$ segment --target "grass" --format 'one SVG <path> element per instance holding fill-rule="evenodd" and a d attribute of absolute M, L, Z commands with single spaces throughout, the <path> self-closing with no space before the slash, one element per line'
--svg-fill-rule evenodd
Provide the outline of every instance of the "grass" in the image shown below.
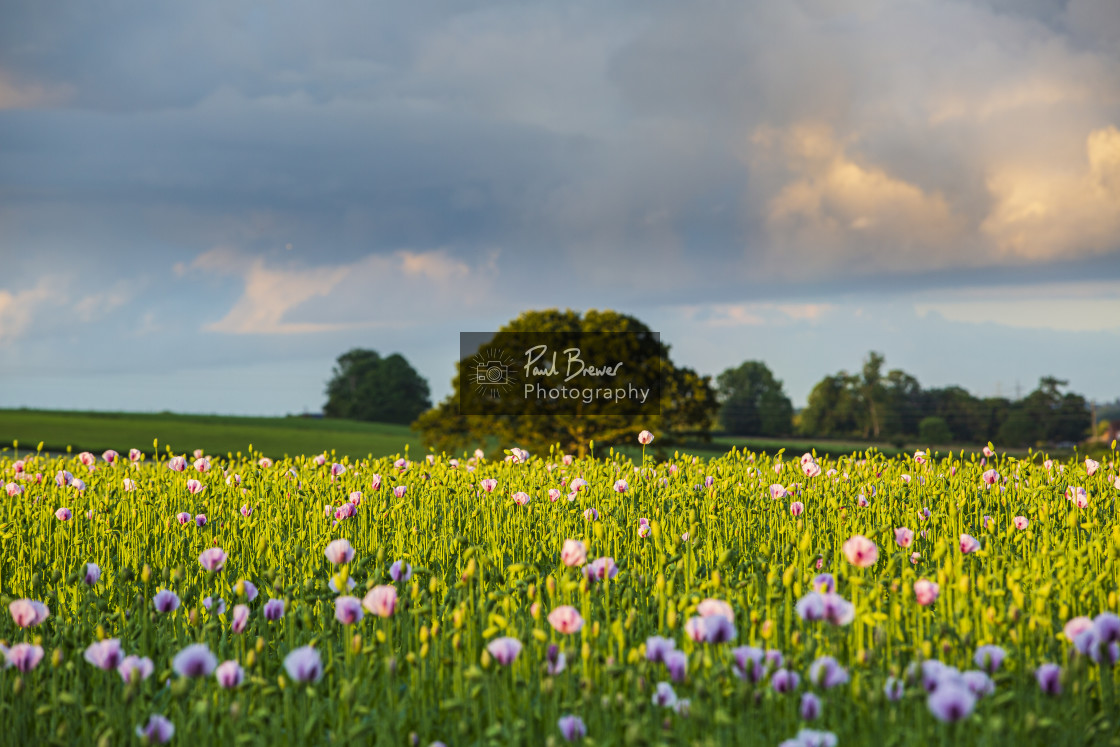
<path fill-rule="evenodd" d="M 408 449 L 414 454 L 421 452 L 420 438 L 406 426 L 387 424 L 293 417 L 247 417 L 158 413 L 79 412 L 19 409 L 0 411 L 0 443 L 7 446 L 18 440 L 20 452 L 33 451 L 41 441 L 47 452 L 88 451 L 99 453 L 110 448 L 126 454 L 131 447 L 152 454 L 154 439 L 158 439 L 160 451 L 169 446 L 176 454 L 201 449 L 210 454 L 234 454 L 247 451 L 250 444 L 258 452 L 277 458 L 334 451 L 338 457 L 388 456 Z"/>

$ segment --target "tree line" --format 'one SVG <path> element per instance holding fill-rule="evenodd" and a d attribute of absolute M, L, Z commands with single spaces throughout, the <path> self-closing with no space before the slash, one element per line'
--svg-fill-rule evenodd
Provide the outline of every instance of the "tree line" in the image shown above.
<path fill-rule="evenodd" d="M 631 383 L 643 384 L 658 376 L 658 408 L 624 413 L 609 404 L 589 403 L 572 408 L 548 400 L 527 406 L 511 398 L 479 411 L 464 412 L 460 406 L 475 384 L 468 360 L 458 362 L 451 395 L 433 407 L 427 382 L 399 353 L 383 357 L 373 350 L 353 349 L 339 357 L 326 390 L 324 416 L 413 425 L 429 447 L 451 451 L 496 440 L 540 449 L 559 443 L 565 449 L 580 451 L 593 439 L 603 444 L 619 443 L 642 428 L 660 432 L 659 446 L 683 440 L 708 440 L 715 428 L 730 436 L 782 438 L 796 436 L 937 445 L 994 442 L 1006 447 L 1079 442 L 1088 436 L 1092 418 L 1085 397 L 1065 390 L 1068 382 L 1044 376 L 1036 389 L 1020 399 L 975 396 L 960 386 L 924 389 L 915 376 L 899 369 L 885 370 L 885 356 L 871 351 L 858 372 L 838 371 L 814 385 L 805 408 L 796 413 L 781 381 L 760 361 L 747 361 L 718 375 L 715 380 L 672 362 L 669 348 L 638 319 L 611 311 L 527 311 L 500 329 L 490 344 L 517 343 L 526 332 L 577 336 L 603 349 L 584 351 L 589 360 L 619 358 L 619 339 L 625 339 L 625 359 L 647 363 L 643 369 L 632 365 Z M 600 383 L 618 384 L 617 380 L 600 378 Z"/>

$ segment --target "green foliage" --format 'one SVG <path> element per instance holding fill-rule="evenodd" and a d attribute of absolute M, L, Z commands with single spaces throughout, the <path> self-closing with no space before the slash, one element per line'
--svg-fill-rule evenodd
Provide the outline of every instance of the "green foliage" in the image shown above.
<path fill-rule="evenodd" d="M 952 439 L 952 434 L 945 420 L 936 416 L 931 416 L 922 419 L 919 425 L 919 437 L 923 443 L 935 445 L 940 445 L 949 443 Z"/>
<path fill-rule="evenodd" d="M 472 385 L 475 362 L 469 359 L 458 364 L 451 395 L 437 407 L 423 414 L 414 425 L 429 447 L 448 452 L 475 446 L 488 447 L 497 443 L 515 443 L 534 452 L 546 452 L 553 446 L 582 453 L 591 441 L 605 446 L 630 442 L 635 431 L 646 429 L 662 432 L 665 445 L 684 435 L 706 440 L 718 405 L 709 378 L 674 364 L 669 357 L 669 348 L 645 325 L 635 318 L 610 311 L 589 310 L 582 315 L 572 310 L 527 311 L 501 328 L 486 347 L 498 349 L 515 349 L 524 342 L 524 335 L 545 334 L 578 341 L 584 361 L 623 361 L 632 383 L 640 387 L 661 386 L 660 411 L 626 412 L 605 401 L 580 402 L 574 410 L 570 402 L 527 401 L 519 397 L 506 397 L 477 409 L 460 408 L 463 398 L 479 397 Z"/>
<path fill-rule="evenodd" d="M 806 437 L 888 439 L 898 442 L 917 437 L 928 443 L 963 443 L 982 444 L 992 440 L 1012 447 L 1081 442 L 1087 435 L 1091 419 L 1087 403 L 1081 395 L 1057 391 L 1067 383 L 1051 378 L 1042 378 L 1038 389 L 1016 402 L 1001 398 L 977 398 L 961 387 L 923 390 L 915 377 L 896 369 L 882 376 L 883 356 L 871 352 L 859 376 L 843 372 L 825 377 L 810 393 L 807 408 L 800 413 L 800 433 Z M 921 433 L 920 424 L 930 417 L 941 419 L 949 430 L 950 439 L 929 442 Z"/>
<path fill-rule="evenodd" d="M 776 379 L 766 365 L 759 361 L 746 361 L 737 368 L 725 370 L 717 379 L 720 405 L 720 423 L 726 433 L 736 435 L 787 436 L 792 433 L 792 403 L 783 391 L 782 381 Z"/>
<path fill-rule="evenodd" d="M 353 349 L 339 357 L 326 390 L 328 399 L 324 407 L 326 417 L 408 425 L 431 406 L 428 384 L 399 353 L 383 358 L 374 350 Z"/>
<path fill-rule="evenodd" d="M 368 744 L 561 745 L 558 718 L 578 714 L 593 744 L 778 745 L 806 725 L 797 715 L 800 694 L 813 691 L 824 704 L 814 728 L 835 733 L 840 745 L 1109 745 L 1118 722 L 1117 668 L 1073 652 L 1062 628 L 1073 617 L 1119 610 L 1120 524 L 1114 506 L 1118 454 L 1110 450 L 1092 477 L 1078 458 L 1060 465 L 994 455 L 981 467 L 978 454 L 886 458 L 874 451 L 820 461 L 820 475 L 807 477 L 796 458 L 738 451 L 708 461 L 683 454 L 642 464 L 617 453 L 600 459 L 451 460 L 339 459 L 344 471 L 307 459 L 214 458 L 207 472 L 169 470 L 166 458 L 88 468 L 76 457 L 24 456 L 22 480 L 9 456 L 0 454 L 0 477 L 25 491 L 0 499 L 0 644 L 38 644 L 45 655 L 32 671 L 0 668 L 0 719 L 6 744 L 140 744 L 134 728 L 159 712 L 177 727 L 173 744 Z M 958 725 L 933 718 L 920 680 L 904 674 L 928 658 L 971 671 L 978 645 L 1001 645 L 1008 655 L 972 715 Z M 245 669 L 244 683 L 223 691 L 213 676 L 190 679 L 173 672 L 174 655 L 196 642 Z M 833 575 L 836 593 L 855 607 L 847 626 L 801 620 L 794 609 L 822 571 Z M 768 669 L 757 684 L 736 673 L 735 646 L 777 650 L 802 684 L 785 696 L 773 690 Z M 86 647 L 102 638 L 118 638 L 125 653 L 152 658 L 153 676 L 130 684 L 84 660 Z M 686 715 L 650 702 L 657 683 L 671 681 L 666 665 L 647 660 L 647 638 L 669 637 L 688 662 L 686 675 L 670 684 L 690 704 Z M 396 611 L 345 625 L 336 620 L 332 579 L 358 599 L 380 584 L 397 589 Z M 685 632 L 707 597 L 730 605 L 736 631 L 728 643 L 697 643 Z M 618 575 L 593 581 L 560 559 L 567 538 L 584 543 L 589 560 L 613 557 Z M 309 685 L 294 682 L 282 663 L 290 651 L 310 644 L 321 655 L 323 678 Z M 51 613 L 38 627 L 18 628 L 7 610 L 20 597 L 44 602 Z M 850 680 L 829 690 L 810 682 L 810 667 L 821 656 L 834 657 Z M 844 542 L 857 533 L 877 543 L 878 562 L 860 569 L 845 560 Z M 1043 661 L 1063 666 L 1062 695 L 1043 696 L 1033 675 Z M 579 610 L 583 627 L 567 635 L 551 627 L 548 614 L 565 604 Z M 524 647 L 509 667 L 498 664 L 486 646 L 508 635 Z M 341 537 L 355 547 L 353 562 L 335 567 L 323 556 L 326 544 Z M 335 522 L 322 506 L 338 506 L 357 490 L 363 494 L 355 516 Z M 921 607 L 912 592 L 918 578 L 939 583 L 939 599 Z M 160 588 L 175 592 L 182 604 L 174 612 L 156 613 L 151 600 Z M 203 571 L 197 557 L 215 546 L 229 555 L 221 571 Z M 577 475 L 588 483 L 572 500 L 549 501 L 548 489 L 567 487 Z M 903 678 L 905 695 L 895 703 L 882 696 L 888 677 Z M 86 481 L 85 489 L 57 486 L 52 477 L 63 469 Z M 1063 495 L 1069 485 L 1086 488 L 1089 503 L 1079 509 Z M 283 618 L 269 622 L 261 608 L 274 598 L 286 602 Z M 982 549 L 964 556 L 957 541 L 962 532 L 978 538 Z M 100 565 L 102 578 L 90 587 L 81 579 L 86 562 Z M 394 581 L 389 570 L 398 559 L 411 565 L 412 578 Z M 551 645 L 566 656 L 563 671 L 547 672 Z M 237 603 L 250 610 L 243 633 L 231 629 Z M 914 529 L 913 546 L 895 544 L 895 527 Z M 205 526 L 175 521 L 179 511 L 208 516 Z M 987 488 L 980 474 L 990 467 L 1009 479 Z M 774 501 L 768 484 L 779 481 L 794 494 Z M 249 601 L 239 580 L 254 582 L 260 595 Z M 225 600 L 226 612 L 202 605 L 205 598 Z M 69 522 L 53 516 L 60 505 L 73 511 Z M 630 480 L 625 493 L 613 489 L 620 475 Z M 187 479 L 199 480 L 202 492 L 188 493 Z M 497 481 L 492 492 L 479 489 L 484 477 Z M 789 512 L 794 499 L 805 507 L 799 518 Z M 853 499 L 857 491 L 871 498 L 863 508 Z"/>

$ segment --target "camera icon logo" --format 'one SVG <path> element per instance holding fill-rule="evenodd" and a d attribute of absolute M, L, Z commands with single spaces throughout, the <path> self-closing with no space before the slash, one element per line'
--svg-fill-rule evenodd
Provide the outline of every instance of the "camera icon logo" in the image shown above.
<path fill-rule="evenodd" d="M 492 348 L 484 350 L 480 350 L 473 358 L 473 383 L 476 391 L 484 400 L 497 401 L 501 399 L 502 395 L 511 390 L 516 381 L 516 377 L 513 367 L 513 358 L 508 355 L 501 348 Z"/>

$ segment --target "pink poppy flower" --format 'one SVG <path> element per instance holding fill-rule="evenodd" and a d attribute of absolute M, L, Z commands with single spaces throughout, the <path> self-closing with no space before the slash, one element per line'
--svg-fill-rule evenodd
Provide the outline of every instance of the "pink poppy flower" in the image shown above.
<path fill-rule="evenodd" d="M 371 490 L 377 491 L 381 488 L 382 484 L 382 475 L 374 473 L 371 477 Z"/>
<path fill-rule="evenodd" d="M 357 516 L 357 511 L 355 505 L 349 502 L 344 502 L 334 511 L 334 517 L 336 521 L 340 521 Z"/>
<path fill-rule="evenodd" d="M 352 625 L 364 618 L 364 612 L 362 608 L 362 602 L 355 597 L 349 596 L 340 596 L 335 599 L 335 617 L 338 622 L 344 625 Z"/>
<path fill-rule="evenodd" d="M 15 497 L 22 494 L 24 490 L 22 486 L 17 483 L 13 482 L 14 483 L 8 483 L 5 487 L 6 494 L 10 497 Z"/>
<path fill-rule="evenodd" d="M 999 481 L 1000 477 L 999 473 L 994 469 L 989 469 L 982 473 L 982 477 L 983 481 L 986 485 L 991 486 L 995 484 Z"/>
<path fill-rule="evenodd" d="M 977 648 L 973 660 L 976 666 L 984 670 L 989 674 L 994 674 L 1000 667 L 1006 655 L 1006 651 L 1001 647 L 994 645 L 984 645 Z"/>
<path fill-rule="evenodd" d="M 823 472 L 819 464 L 814 461 L 802 466 L 803 473 L 810 478 L 818 476 Z"/>
<path fill-rule="evenodd" d="M 1078 508 L 1085 508 L 1088 504 L 1088 498 L 1086 489 L 1082 487 L 1069 486 L 1065 492 L 1065 497 L 1069 500 L 1073 501 Z"/>
<path fill-rule="evenodd" d="M 283 600 L 279 599 L 271 599 L 265 603 L 262 609 L 262 613 L 267 621 L 273 622 L 282 618 L 285 611 L 285 604 Z"/>
<path fill-rule="evenodd" d="M 900 477 L 901 481 L 908 484 L 911 482 L 911 475 L 907 474 L 903 474 Z"/>
<path fill-rule="evenodd" d="M 688 657 L 683 651 L 671 650 L 664 653 L 664 663 L 670 674 L 670 678 L 675 682 L 680 682 L 685 680 L 687 673 Z"/>
<path fill-rule="evenodd" d="M 125 683 L 137 683 L 147 679 L 154 671 L 154 665 L 151 659 L 147 657 L 141 657 L 134 655 L 130 655 L 123 658 L 117 669 L 120 676 Z"/>
<path fill-rule="evenodd" d="M 570 466 L 574 460 L 573 456 L 568 454 L 564 454 L 561 459 L 562 464 L 566 466 Z"/>
<path fill-rule="evenodd" d="M 186 461 L 184 457 L 180 456 L 173 456 L 167 463 L 168 468 L 174 471 L 184 471 L 186 467 Z"/>
<path fill-rule="evenodd" d="M 394 613 L 397 602 L 397 591 L 395 587 L 390 585 L 378 585 L 369 590 L 362 601 L 363 607 L 372 614 L 385 618 L 391 617 Z"/>
<path fill-rule="evenodd" d="M 658 636 L 652 636 L 646 639 L 646 657 L 648 661 L 655 663 L 662 663 L 666 654 L 675 649 L 675 641 L 671 639 Z"/>
<path fill-rule="evenodd" d="M 994 450 L 989 446 L 985 446 L 982 450 L 984 457 L 989 458 L 994 456 Z"/>
<path fill-rule="evenodd" d="M 899 527 L 894 530 L 896 542 L 901 548 L 909 548 L 912 544 L 914 536 L 913 531 L 905 527 Z"/>
<path fill-rule="evenodd" d="M 972 712 L 976 703 L 976 698 L 966 686 L 950 682 L 940 685 L 928 696 L 927 705 L 931 713 L 939 720 L 945 722 L 956 722 L 968 717 Z"/>
<path fill-rule="evenodd" d="M 199 562 L 204 569 L 210 572 L 214 572 L 222 570 L 227 557 L 223 550 L 218 547 L 214 547 L 204 550 L 199 557 Z"/>
<path fill-rule="evenodd" d="M 136 733 L 138 737 L 147 739 L 149 744 L 163 744 L 169 742 L 174 735 L 175 729 L 173 723 L 161 715 L 153 714 L 150 717 L 146 725 L 136 727 Z"/>
<path fill-rule="evenodd" d="M 83 579 L 86 584 L 91 586 L 96 584 L 100 578 L 101 574 L 101 570 L 97 564 L 90 562 L 85 565 Z"/>
<path fill-rule="evenodd" d="M 242 634 L 247 626 L 250 612 L 249 607 L 244 604 L 238 604 L 233 608 L 230 625 L 231 631 L 236 634 Z"/>
<path fill-rule="evenodd" d="M 208 472 L 211 468 L 211 464 L 209 459 L 205 457 L 200 457 L 195 459 L 193 465 L 197 472 L 202 473 Z"/>
<path fill-rule="evenodd" d="M 72 517 L 72 513 L 70 509 L 65 507 L 59 507 L 54 514 L 57 520 L 64 521 L 69 521 Z"/>
<path fill-rule="evenodd" d="M 793 691 L 797 689 L 800 683 L 800 676 L 795 672 L 783 668 L 775 671 L 771 678 L 771 686 L 775 692 L 785 694 Z"/>
<path fill-rule="evenodd" d="M 109 671 L 117 669 L 124 659 L 124 654 L 120 646 L 119 639 L 111 638 L 95 642 L 86 648 L 84 655 L 86 661 L 103 670 Z"/>
<path fill-rule="evenodd" d="M 1093 621 L 1088 617 L 1084 616 L 1080 616 L 1071 619 L 1064 625 L 1063 632 L 1068 641 L 1073 642 L 1080 634 L 1093 627 Z"/>
<path fill-rule="evenodd" d="M 497 485 L 497 480 L 492 478 L 487 478 L 480 481 L 479 485 L 485 492 L 490 493 L 496 489 Z"/>
<path fill-rule="evenodd" d="M 390 567 L 389 573 L 394 582 L 406 582 L 412 577 L 412 568 L 410 564 L 402 560 L 397 560 Z"/>
<path fill-rule="evenodd" d="M 113 464 L 117 459 L 119 455 L 115 450 L 110 449 L 103 452 L 102 457 L 103 461 L 109 464 Z"/>
<path fill-rule="evenodd" d="M 647 519 L 640 519 L 638 530 L 638 534 L 639 538 L 644 538 L 650 535 L 652 529 L 649 524 Z"/>
<path fill-rule="evenodd" d="M 518 639 L 506 636 L 494 639 L 487 645 L 487 649 L 491 656 L 500 664 L 504 666 L 509 666 L 518 656 L 522 648 L 522 644 Z"/>
<path fill-rule="evenodd" d="M 846 683 L 850 680 L 848 673 L 839 663 L 836 659 L 830 656 L 821 656 L 811 664 L 809 671 L 809 679 L 816 686 L 827 690 Z"/>
<path fill-rule="evenodd" d="M 867 508 L 870 504 L 868 500 L 865 495 L 859 494 L 857 497 L 857 505 L 862 508 Z"/>
<path fill-rule="evenodd" d="M 179 512 L 176 517 L 180 524 L 180 525 L 184 525 L 192 519 L 190 514 L 186 512 Z"/>
<path fill-rule="evenodd" d="M 226 604 L 223 598 L 217 598 L 216 604 L 210 595 L 201 600 L 203 605 L 206 610 L 211 612 L 215 615 L 223 615 L 226 609 Z"/>
<path fill-rule="evenodd" d="M 336 477 L 346 472 L 346 466 L 339 463 L 333 463 L 330 470 L 331 477 Z"/>
<path fill-rule="evenodd" d="M 583 543 L 578 540 L 572 539 L 566 539 L 561 550 L 561 561 L 565 566 L 572 567 L 583 565 L 587 559 L 586 549 Z"/>
<path fill-rule="evenodd" d="M 1085 468 L 1088 476 L 1092 476 L 1096 474 L 1100 466 L 1099 462 L 1087 457 L 1085 460 Z"/>
<path fill-rule="evenodd" d="M 564 653 L 559 651 L 559 647 L 552 643 L 549 647 L 546 653 L 546 671 L 550 676 L 554 676 L 562 672 L 566 667 L 566 657 Z"/>
<path fill-rule="evenodd" d="M 529 452 L 523 449 L 514 447 L 510 449 L 510 461 L 519 464 L 527 462 L 530 456 Z"/>
<path fill-rule="evenodd" d="M 594 521 L 598 520 L 599 516 L 597 509 L 590 507 L 585 509 L 583 513 L 584 518 L 588 521 Z"/>
<path fill-rule="evenodd" d="M 566 741 L 571 742 L 579 740 L 586 736 L 587 730 L 583 721 L 579 716 L 573 715 L 565 715 L 558 720 L 557 725 L 562 737 Z"/>
<path fill-rule="evenodd" d="M 405 471 L 409 468 L 410 464 L 407 460 L 403 458 L 398 458 L 394 463 L 394 467 L 400 471 Z"/>
<path fill-rule="evenodd" d="M 123 487 L 126 492 L 132 492 L 137 488 L 135 481 L 129 478 L 124 478 L 122 482 Z"/>
<path fill-rule="evenodd" d="M 553 488 L 548 490 L 548 497 L 550 502 L 554 503 L 558 501 L 562 495 L 561 491 L 555 488 Z"/>
<path fill-rule="evenodd" d="M 195 516 L 195 522 L 198 527 L 205 526 L 208 520 L 204 514 L 200 514 Z"/>
<path fill-rule="evenodd" d="M 205 643 L 191 644 L 179 652 L 172 660 L 172 667 L 177 674 L 182 677 L 202 677 L 210 675 L 218 664 L 217 659 Z"/>
<path fill-rule="evenodd" d="M 1024 530 L 1028 528 L 1029 524 L 1029 520 L 1024 516 L 1016 516 L 1013 521 L 1015 528 L 1019 530 Z"/>
<path fill-rule="evenodd" d="M 618 568 L 612 557 L 600 557 L 584 568 L 584 575 L 590 580 L 601 580 L 605 578 L 614 578 L 618 572 Z"/>
<path fill-rule="evenodd" d="M 778 500 L 788 497 L 788 493 L 785 488 L 785 487 L 780 484 L 772 484 L 769 488 L 769 492 L 771 499 Z"/>
<path fill-rule="evenodd" d="M 239 663 L 235 660 L 228 660 L 217 666 L 214 672 L 217 681 L 220 687 L 224 689 L 232 689 L 238 687 L 242 682 L 244 678 L 244 672 Z"/>
<path fill-rule="evenodd" d="M 970 554 L 977 551 L 981 548 L 980 542 L 976 539 L 966 534 L 960 534 L 960 551 L 964 554 Z"/>
<path fill-rule="evenodd" d="M 722 616 L 730 620 L 734 620 L 735 616 L 731 606 L 725 601 L 712 598 L 707 598 L 698 603 L 697 612 L 701 617 Z"/>
<path fill-rule="evenodd" d="M 822 708 L 820 699 L 811 692 L 802 693 L 799 709 L 799 714 L 802 719 L 807 721 L 819 718 Z"/>
<path fill-rule="evenodd" d="M 131 448 L 129 452 L 129 457 L 132 462 L 138 462 L 141 458 L 142 454 L 140 450 L 135 448 Z"/>
<path fill-rule="evenodd" d="M 628 489 L 628 484 L 626 480 L 622 479 L 616 481 L 613 487 L 614 491 L 618 493 L 625 493 Z"/>
<path fill-rule="evenodd" d="M 304 683 L 317 681 L 322 677 L 323 668 L 320 656 L 317 650 L 310 646 L 305 646 L 293 650 L 285 657 L 284 666 L 290 677 L 295 681 Z"/>
<path fill-rule="evenodd" d="M 927 606 L 935 602 L 939 594 L 939 585 L 935 582 L 924 579 L 920 579 L 915 582 L 913 587 L 917 603 L 922 606 Z"/>
<path fill-rule="evenodd" d="M 180 601 L 178 597 L 174 592 L 167 590 L 160 590 L 153 596 L 153 605 L 156 610 L 161 613 L 168 613 L 173 611 L 178 608 Z"/>
<path fill-rule="evenodd" d="M 582 627 L 584 622 L 578 611 L 572 606 L 565 605 L 556 608 L 549 614 L 547 619 L 552 627 L 558 632 L 566 634 L 571 634 L 579 631 Z"/>
<path fill-rule="evenodd" d="M 363 493 L 360 491 L 354 491 L 349 494 L 349 502 L 355 506 L 360 506 L 363 499 Z"/>
<path fill-rule="evenodd" d="M 670 683 L 666 682 L 661 682 L 657 684 L 652 700 L 653 705 L 661 707 L 673 707 L 677 702 L 677 697 Z"/>
<path fill-rule="evenodd" d="M 530 496 L 524 492 L 519 491 L 514 493 L 512 497 L 516 505 L 522 506 L 527 505 L 530 501 Z"/>
<path fill-rule="evenodd" d="M 654 436 L 649 430 L 644 430 L 639 433 L 638 438 L 639 443 L 644 446 L 650 444 L 654 440 Z"/>
<path fill-rule="evenodd" d="M 7 667 L 15 667 L 19 672 L 24 673 L 32 671 L 39 663 L 43 657 L 44 651 L 40 646 L 24 642 L 20 642 L 3 652 Z"/>
<path fill-rule="evenodd" d="M 336 565 L 348 563 L 354 558 L 355 551 L 347 539 L 343 538 L 330 542 L 326 547 L 324 553 L 329 562 Z"/>
<path fill-rule="evenodd" d="M 196 494 L 204 490 L 204 486 L 198 479 L 189 479 L 186 483 L 186 488 L 189 494 Z"/>
<path fill-rule="evenodd" d="M 36 627 L 49 617 L 50 613 L 48 606 L 36 600 L 24 599 L 13 600 L 9 605 L 9 611 L 15 623 L 21 628 Z"/>
<path fill-rule="evenodd" d="M 1061 694 L 1061 669 L 1059 665 L 1051 663 L 1044 663 L 1038 667 L 1035 673 L 1036 679 L 1042 692 L 1048 695 L 1055 696 Z"/>
<path fill-rule="evenodd" d="M 790 512 L 793 517 L 798 517 L 803 513 L 804 509 L 804 505 L 801 501 L 796 501 L 791 503 L 789 508 Z"/>
<path fill-rule="evenodd" d="M 60 487 L 65 487 L 70 485 L 74 479 L 73 475 L 67 471 L 63 470 L 56 473 L 55 480 L 56 484 Z"/>
<path fill-rule="evenodd" d="M 721 615 L 712 615 L 707 617 L 693 617 L 686 622 L 685 629 L 686 634 L 694 641 L 715 644 L 727 642 L 733 640 L 737 637 L 737 632 L 732 620 Z"/>
<path fill-rule="evenodd" d="M 273 460 L 266 457 L 263 457 L 257 461 L 260 468 L 265 469 L 271 468 L 273 465 Z"/>
<path fill-rule="evenodd" d="M 79 453 L 78 457 L 79 461 L 84 465 L 88 467 L 94 465 L 96 460 L 93 454 L 87 451 Z"/>
<path fill-rule="evenodd" d="M 866 568 L 875 564 L 878 558 L 878 549 L 874 542 L 861 535 L 854 535 L 843 544 L 842 549 L 849 563 L 858 567 Z"/>
<path fill-rule="evenodd" d="M 921 554 L 917 552 L 913 552 L 910 557 L 910 561 L 912 565 L 916 565 L 921 558 Z"/>
<path fill-rule="evenodd" d="M 394 488 L 393 493 L 396 498 L 403 498 L 407 491 L 407 486 L 403 485 L 399 485 Z"/>
<path fill-rule="evenodd" d="M 249 504 L 243 504 L 240 508 L 240 512 L 243 517 L 248 518 L 252 515 L 253 509 Z"/>

